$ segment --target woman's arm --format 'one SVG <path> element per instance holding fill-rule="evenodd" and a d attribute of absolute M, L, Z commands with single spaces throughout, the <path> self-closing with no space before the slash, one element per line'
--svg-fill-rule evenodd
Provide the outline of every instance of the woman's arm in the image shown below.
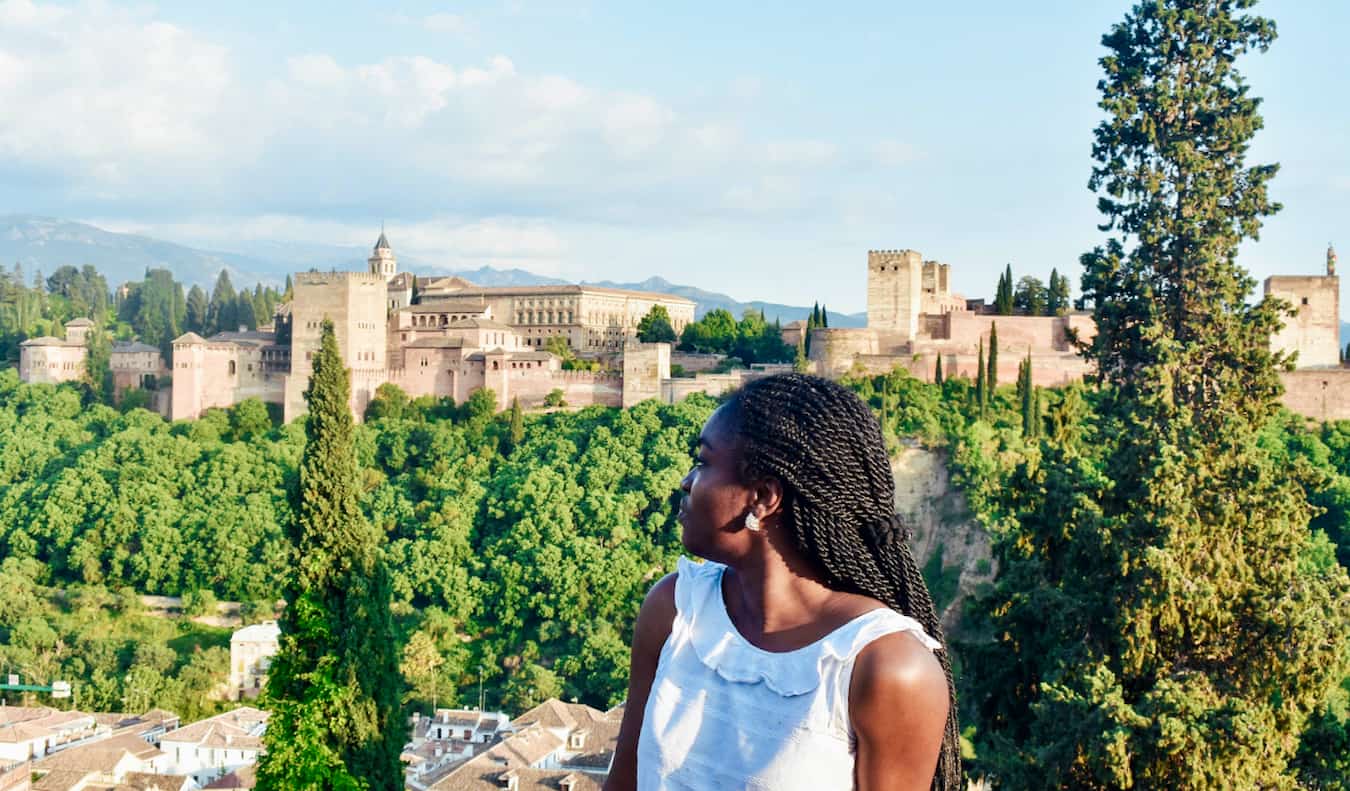
<path fill-rule="evenodd" d="M 672 573 L 659 580 L 648 593 L 640 610 L 635 626 L 631 657 L 629 691 L 611 769 L 604 786 L 604 791 L 632 791 L 636 789 L 637 747 L 646 705 L 662 648 L 670 633 L 676 611 L 674 598 L 676 575 Z"/>
<path fill-rule="evenodd" d="M 947 681 L 939 660 L 913 636 L 901 632 L 879 638 L 867 646 L 856 659 L 849 691 L 849 713 L 858 744 L 855 760 L 855 788 L 859 791 L 928 791 L 932 783 L 945 731 L 949 702 Z"/>

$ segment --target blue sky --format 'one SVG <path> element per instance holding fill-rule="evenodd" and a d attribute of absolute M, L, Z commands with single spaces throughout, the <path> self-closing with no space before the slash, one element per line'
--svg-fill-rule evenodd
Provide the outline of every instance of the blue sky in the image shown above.
<path fill-rule="evenodd" d="M 572 279 L 642 279 L 652 274 L 745 298 L 863 310 L 866 249 L 911 247 L 952 265 L 957 291 L 987 297 L 1002 266 L 1046 279 L 1052 266 L 1077 275 L 1077 256 L 1100 239 L 1088 178 L 1101 34 L 1127 9 L 1124 1 L 795 4 L 531 2 L 54 3 L 0 0 L 0 212 L 43 213 L 222 250 L 249 239 L 370 245 L 384 220 L 396 250 L 448 267 L 514 266 Z M 1350 26 L 1350 3 L 1267 0 L 1257 10 L 1276 19 L 1281 36 L 1269 54 L 1251 56 L 1241 65 L 1264 104 L 1265 125 L 1253 157 L 1283 164 L 1272 193 L 1286 206 L 1242 257 L 1255 276 L 1319 272 L 1328 240 L 1338 240 L 1350 268 L 1350 93 L 1342 35 Z"/>

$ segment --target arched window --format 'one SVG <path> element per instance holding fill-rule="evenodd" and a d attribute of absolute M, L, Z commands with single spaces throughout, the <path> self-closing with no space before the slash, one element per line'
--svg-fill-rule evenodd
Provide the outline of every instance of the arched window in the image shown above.
<path fill-rule="evenodd" d="M 236 374 L 236 363 L 233 359 L 228 362 L 228 374 L 232 376 Z"/>

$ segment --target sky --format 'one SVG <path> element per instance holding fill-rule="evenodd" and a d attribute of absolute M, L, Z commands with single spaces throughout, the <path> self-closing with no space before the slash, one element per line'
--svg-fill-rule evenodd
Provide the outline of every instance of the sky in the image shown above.
<path fill-rule="evenodd" d="M 1089 180 L 1102 36 L 1128 9 L 1126 0 L 798 3 L 618 3 L 517 0 L 462 2 L 113 3 L 0 0 L 0 212 L 54 216 L 228 252 L 249 240 L 371 246 L 383 222 L 395 250 L 445 268 L 515 267 L 574 280 L 639 280 L 653 275 L 749 299 L 863 311 L 867 249 L 911 248 L 951 266 L 955 292 L 990 297 L 1003 266 L 1047 280 L 1052 267 L 1079 277 L 1078 256 L 1103 240 Z M 1350 26 L 1350 4 L 1341 0 L 1265 0 L 1255 9 L 1275 20 L 1281 35 L 1269 52 L 1240 62 L 1266 117 L 1250 161 L 1281 163 L 1271 194 L 1285 206 L 1240 257 L 1253 275 L 1322 273 L 1327 242 L 1341 240 L 1343 267 L 1350 274 L 1350 86 L 1343 34 Z"/>

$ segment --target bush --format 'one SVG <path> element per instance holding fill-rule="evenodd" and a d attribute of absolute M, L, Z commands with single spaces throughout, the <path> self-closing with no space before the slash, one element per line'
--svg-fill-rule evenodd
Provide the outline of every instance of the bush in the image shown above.
<path fill-rule="evenodd" d="M 563 407 L 567 406 L 563 390 L 559 388 L 555 388 L 546 395 L 543 404 L 547 407 Z"/>

